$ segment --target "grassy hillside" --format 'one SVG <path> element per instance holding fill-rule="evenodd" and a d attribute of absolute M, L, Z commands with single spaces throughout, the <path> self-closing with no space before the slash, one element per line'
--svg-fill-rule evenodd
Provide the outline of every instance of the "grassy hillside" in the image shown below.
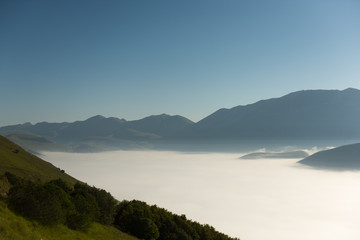
<path fill-rule="evenodd" d="M 109 240 L 137 240 L 137 238 L 131 236 L 121 232 L 112 226 L 107 226 L 96 223 L 93 223 L 87 232 L 74 231 L 62 225 L 50 226 L 44 226 L 33 221 L 30 221 L 20 216 L 16 215 L 6 207 L 5 203 L 0 201 L 0 239 L 9 240 L 40 240 L 38 239 L 47 240 L 61 240 L 65 239 L 88 240 L 104 239 Z"/>
<path fill-rule="evenodd" d="M 2 175 L 7 171 L 12 173 L 20 177 L 36 182 L 46 182 L 51 180 L 60 178 L 69 184 L 73 185 L 77 180 L 70 176 L 65 173 L 60 169 L 49 163 L 27 152 L 19 146 L 13 143 L 4 137 L 0 135 L 0 175 Z"/>
<path fill-rule="evenodd" d="M 27 152 L 23 149 L 0 135 L 0 239 L 17 239 L 21 240 L 32 239 L 79 239 L 114 239 L 131 240 L 135 238 L 123 233 L 124 232 L 145 240 L 172 240 L 176 239 L 197 240 L 237 240 L 217 231 L 211 226 L 198 223 L 188 219 L 183 215 L 177 215 L 156 206 L 152 206 L 136 200 L 120 202 L 104 190 L 79 182 L 51 164 Z"/>
<path fill-rule="evenodd" d="M 101 239 L 118 240 L 138 240 L 136 238 L 124 233 L 112 226 L 108 225 L 104 225 L 94 222 L 90 226 L 87 231 L 74 231 L 63 225 L 43 225 L 35 221 L 28 219 L 16 214 L 9 209 L 4 201 L 0 199 L 0 239 L 13 240 L 36 240 L 40 239 L 45 240 L 59 240 L 66 239 L 89 240 Z M 43 183 L 51 180 L 60 178 L 69 184 L 74 186 L 77 180 L 63 172 L 58 168 L 47 162 L 27 152 L 23 149 L 2 136 L 0 136 L 0 177 L 0 194 L 7 192 L 11 186 L 7 180 L 3 175 L 6 171 L 33 182 Z"/>

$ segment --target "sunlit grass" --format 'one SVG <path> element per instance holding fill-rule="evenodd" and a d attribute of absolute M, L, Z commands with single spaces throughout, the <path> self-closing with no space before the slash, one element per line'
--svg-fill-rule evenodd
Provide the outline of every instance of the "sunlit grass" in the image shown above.
<path fill-rule="evenodd" d="M 62 225 L 50 226 L 44 226 L 36 222 L 30 221 L 20 216 L 15 215 L 14 213 L 7 208 L 4 202 L 0 201 L 0 240 L 61 240 L 65 239 L 88 240 L 106 239 L 107 240 L 136 240 L 138 239 L 121 232 L 112 226 L 105 226 L 94 222 L 87 232 L 74 231 Z"/>

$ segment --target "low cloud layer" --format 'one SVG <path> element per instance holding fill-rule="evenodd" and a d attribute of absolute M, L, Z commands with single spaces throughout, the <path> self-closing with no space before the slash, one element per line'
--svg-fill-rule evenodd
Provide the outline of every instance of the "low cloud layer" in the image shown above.
<path fill-rule="evenodd" d="M 276 239 L 281 240 L 316 240 L 320 239 L 335 240 L 339 239 L 356 240 L 360 239 L 360 232 L 357 224 L 360 220 L 360 195 L 357 190 L 360 179 L 360 172 L 336 172 L 318 171 L 298 166 L 296 159 L 244 161 L 239 160 L 240 154 L 188 154 L 173 152 L 141 151 L 118 151 L 93 154 L 45 153 L 45 159 L 79 179 L 96 186 L 108 190 L 118 199 L 139 199 L 159 206 L 180 214 L 185 214 L 191 219 L 212 225 L 219 230 L 233 236 L 248 240 Z"/>

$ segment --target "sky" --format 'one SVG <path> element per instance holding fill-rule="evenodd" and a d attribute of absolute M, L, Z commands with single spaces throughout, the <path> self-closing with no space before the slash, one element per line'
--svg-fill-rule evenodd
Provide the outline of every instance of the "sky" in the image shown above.
<path fill-rule="evenodd" d="M 0 0 L 0 126 L 29 122 L 35 123 L 43 121 L 56 122 L 83 120 L 98 114 L 108 117 L 117 117 L 132 120 L 159 114 L 181 115 L 196 122 L 219 109 L 249 104 L 264 99 L 283 96 L 291 92 L 306 89 L 343 89 L 351 87 L 360 89 L 360 0 L 305 0 L 301 1 L 233 0 L 152 0 L 79 0 L 75 1 L 65 0 Z"/>

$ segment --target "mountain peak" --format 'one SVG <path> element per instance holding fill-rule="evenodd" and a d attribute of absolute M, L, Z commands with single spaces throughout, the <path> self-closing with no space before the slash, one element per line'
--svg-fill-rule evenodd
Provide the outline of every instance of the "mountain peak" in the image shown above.
<path fill-rule="evenodd" d="M 162 114 L 154 115 L 149 116 L 152 117 L 162 117 L 162 118 L 166 117 L 170 117 L 170 115 L 163 113 Z"/>
<path fill-rule="evenodd" d="M 342 91 L 338 90 L 304 90 L 291 93 L 281 97 L 264 100 L 251 104 L 243 106 L 239 106 L 229 109 L 221 109 L 198 122 L 185 133 L 192 137 L 203 138 L 228 138 L 251 139 L 319 139 L 356 138 L 360 136 L 360 128 L 358 124 L 360 120 L 360 111 L 358 107 L 360 100 L 360 90 L 349 88 Z"/>
<path fill-rule="evenodd" d="M 101 115 L 97 115 L 92 117 L 91 117 L 86 120 L 86 121 L 93 120 L 100 120 L 105 119 L 105 117 Z"/>
<path fill-rule="evenodd" d="M 343 92 L 350 93 L 359 93 L 360 91 L 359 89 L 353 88 L 346 88 L 348 89 L 344 89 Z"/>

